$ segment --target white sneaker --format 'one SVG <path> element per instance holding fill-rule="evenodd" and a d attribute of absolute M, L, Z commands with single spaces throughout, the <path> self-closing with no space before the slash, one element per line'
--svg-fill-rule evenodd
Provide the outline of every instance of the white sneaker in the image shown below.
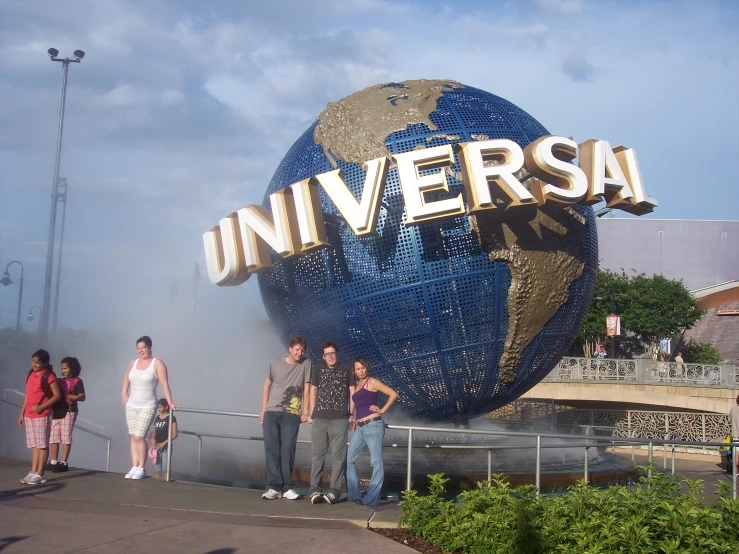
<path fill-rule="evenodd" d="M 133 474 L 135 473 L 138 468 L 135 466 L 133 466 L 125 476 L 126 479 L 131 479 Z"/>
<path fill-rule="evenodd" d="M 283 493 L 282 497 L 287 499 L 290 500 L 296 500 L 300 498 L 300 495 L 297 494 L 294 490 L 295 489 L 288 489 L 287 491 Z"/>
<path fill-rule="evenodd" d="M 28 484 L 40 484 L 42 480 L 43 479 L 43 483 L 47 481 L 38 474 L 34 473 L 32 473 L 29 477 L 25 479 L 25 483 Z"/>
<path fill-rule="evenodd" d="M 47 480 L 45 476 L 42 476 L 37 474 L 37 475 L 39 478 L 39 480 L 34 484 L 43 484 L 47 482 Z"/>
<path fill-rule="evenodd" d="M 278 499 L 282 497 L 282 493 L 279 492 L 273 489 L 269 489 L 269 490 L 262 494 L 262 498 L 265 499 L 273 500 L 274 499 Z"/>
<path fill-rule="evenodd" d="M 130 478 L 134 480 L 138 480 L 143 479 L 146 477 L 146 473 L 144 468 L 136 468 L 136 471 L 132 474 Z"/>
<path fill-rule="evenodd" d="M 31 480 L 35 474 L 33 472 L 29 472 L 25 477 L 20 480 L 20 483 L 25 484 L 31 484 L 33 483 L 28 481 Z"/>

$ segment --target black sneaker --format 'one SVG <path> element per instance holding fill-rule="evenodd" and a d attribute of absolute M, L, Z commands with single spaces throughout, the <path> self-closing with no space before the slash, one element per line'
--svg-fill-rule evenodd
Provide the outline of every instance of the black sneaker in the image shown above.
<path fill-rule="evenodd" d="M 63 470 L 60 469 L 61 463 L 57 463 L 55 464 L 50 464 L 50 471 L 54 473 L 57 473 Z"/>
<path fill-rule="evenodd" d="M 69 468 L 68 469 L 68 464 L 63 462 L 59 462 L 59 463 L 55 465 L 58 466 L 58 469 L 56 469 L 56 472 L 67 472 Z"/>
<path fill-rule="evenodd" d="M 338 500 L 338 499 L 333 493 L 329 492 L 323 495 L 323 499 L 326 503 L 330 504 L 334 504 L 339 501 Z"/>
<path fill-rule="evenodd" d="M 319 504 L 325 502 L 324 495 L 323 495 L 317 492 L 314 492 L 310 494 L 310 500 L 311 504 Z"/>

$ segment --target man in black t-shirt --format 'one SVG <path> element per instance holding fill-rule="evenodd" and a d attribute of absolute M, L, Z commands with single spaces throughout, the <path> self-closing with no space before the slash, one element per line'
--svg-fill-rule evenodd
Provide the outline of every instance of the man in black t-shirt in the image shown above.
<path fill-rule="evenodd" d="M 313 504 L 324 502 L 333 504 L 340 498 L 342 482 L 345 475 L 348 427 L 350 421 L 349 406 L 349 399 L 354 390 L 354 380 L 351 365 L 338 362 L 338 346 L 333 341 L 327 341 L 322 346 L 323 361 L 315 366 L 311 376 L 310 399 L 310 410 L 312 463 L 310 487 L 310 499 Z M 327 452 L 331 449 L 332 469 L 329 493 L 323 494 L 321 484 Z"/>

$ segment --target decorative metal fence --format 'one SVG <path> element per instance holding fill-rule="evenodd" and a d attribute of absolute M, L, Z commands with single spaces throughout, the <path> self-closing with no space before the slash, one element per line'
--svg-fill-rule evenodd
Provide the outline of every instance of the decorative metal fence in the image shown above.
<path fill-rule="evenodd" d="M 635 360 L 623 360 L 600 358 L 587 358 L 565 357 L 558 364 L 556 377 L 562 380 L 584 380 L 588 379 L 592 380 L 633 381 L 637 381 L 637 364 Z"/>
<path fill-rule="evenodd" d="M 729 415 L 710 413 L 697 413 L 641 410 L 608 410 L 572 408 L 552 401 L 543 401 L 520 399 L 491 413 L 488 417 L 493 420 L 507 422 L 547 423 L 553 431 L 560 431 L 576 425 L 589 425 L 615 428 L 614 436 L 664 439 L 666 434 L 679 437 L 684 441 L 719 442 L 725 439 L 731 432 Z"/>
<path fill-rule="evenodd" d="M 563 357 L 557 365 L 542 381 L 604 381 L 646 383 L 657 385 L 680 385 L 725 388 L 739 388 L 739 366 L 732 364 L 698 364 L 654 361 L 650 358 L 624 359 L 569 357 Z"/>

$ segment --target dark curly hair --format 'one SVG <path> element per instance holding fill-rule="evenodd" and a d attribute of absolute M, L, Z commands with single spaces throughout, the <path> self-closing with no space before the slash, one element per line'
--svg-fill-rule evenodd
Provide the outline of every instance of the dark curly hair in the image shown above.
<path fill-rule="evenodd" d="M 81 365 L 76 357 L 66 357 L 61 360 L 61 365 L 65 364 L 69 367 L 71 376 L 74 377 L 78 377 L 81 372 Z"/>

